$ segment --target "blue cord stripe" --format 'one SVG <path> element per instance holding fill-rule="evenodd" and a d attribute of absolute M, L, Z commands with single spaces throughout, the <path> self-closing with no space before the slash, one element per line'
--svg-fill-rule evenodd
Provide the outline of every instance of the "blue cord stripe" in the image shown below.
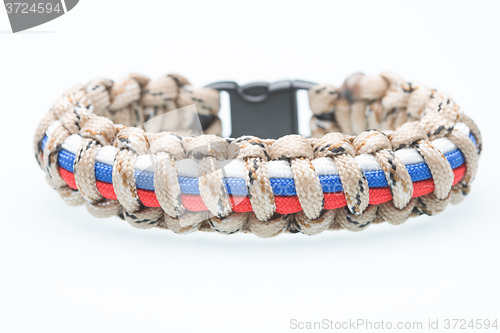
<path fill-rule="evenodd" d="M 291 178 L 270 178 L 271 186 L 275 195 L 284 196 L 296 196 L 295 181 Z M 338 175 L 324 175 L 318 177 L 324 193 L 340 192 L 344 190 Z M 420 163 L 406 166 L 413 182 L 432 178 L 430 170 L 426 163 Z M 238 195 L 248 195 L 245 180 L 240 178 L 222 178 L 229 194 Z M 135 176 L 136 184 L 138 188 L 150 190 L 154 190 L 154 172 L 135 170 Z M 387 181 L 382 170 L 365 171 L 369 187 L 373 188 L 388 187 Z M 186 177 L 179 177 L 181 193 L 190 194 L 200 194 L 199 189 L 198 178 Z M 96 179 L 102 181 L 112 184 L 112 166 L 100 163 L 95 163 L 95 169 Z M 59 154 L 58 160 L 61 167 L 73 173 L 73 167 L 75 155 L 63 149 Z M 453 170 L 465 162 L 463 154 L 458 149 L 445 155 Z M 47 135 L 42 142 L 42 147 L 46 145 Z M 470 138 L 476 144 L 475 139 L 471 133 Z"/>

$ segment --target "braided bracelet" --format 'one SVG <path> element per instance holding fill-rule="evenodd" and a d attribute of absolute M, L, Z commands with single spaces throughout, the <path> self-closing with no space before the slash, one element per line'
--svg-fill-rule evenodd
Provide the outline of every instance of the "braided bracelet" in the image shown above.
<path fill-rule="evenodd" d="M 442 211 L 449 202 L 457 203 L 466 195 L 475 176 L 481 148 L 481 135 L 475 124 L 448 95 L 419 83 L 411 83 L 390 72 L 375 76 L 351 75 L 340 88 L 301 81 L 281 81 L 270 84 L 258 83 L 240 86 L 233 82 L 219 82 L 203 88 L 193 88 L 187 79 L 179 75 L 166 75 L 154 82 L 141 75 L 133 74 L 118 82 L 102 79 L 72 88 L 58 99 L 40 124 L 35 135 L 35 155 L 49 182 L 69 205 L 85 205 L 90 213 L 99 217 L 118 216 L 138 228 L 161 227 L 181 234 L 198 230 L 225 233 L 252 232 L 261 237 L 271 237 L 283 232 L 316 234 L 328 229 L 363 230 L 371 224 L 386 221 L 392 224 L 400 224 L 410 217 L 424 214 L 433 215 Z M 297 90 L 307 90 L 311 111 L 311 139 L 297 135 Z M 221 121 L 218 116 L 220 91 L 228 92 L 230 100 L 233 138 L 221 139 Z M 186 125 L 184 107 L 195 107 L 203 135 L 194 135 Z M 148 132 L 144 130 L 145 124 L 162 116 L 174 114 L 174 109 L 178 118 L 164 122 L 171 131 Z"/>

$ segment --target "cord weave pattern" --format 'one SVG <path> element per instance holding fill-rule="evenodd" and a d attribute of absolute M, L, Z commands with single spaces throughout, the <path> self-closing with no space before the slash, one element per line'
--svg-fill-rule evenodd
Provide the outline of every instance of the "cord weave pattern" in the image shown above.
<path fill-rule="evenodd" d="M 158 200 L 161 207 L 168 215 L 177 218 L 185 212 L 185 208 L 182 204 L 180 187 L 178 181 L 177 171 L 175 167 L 175 160 L 180 160 L 184 158 L 186 153 L 185 144 L 184 140 L 181 136 L 170 133 L 159 133 L 150 139 L 151 144 L 150 149 L 152 154 L 156 156 L 154 176 L 154 186 L 156 190 Z"/>
<path fill-rule="evenodd" d="M 375 223 L 401 224 L 410 217 L 424 214 L 433 215 L 442 211 L 449 202 L 457 203 L 468 193 L 477 171 L 478 160 L 482 147 L 481 135 L 476 125 L 448 95 L 419 83 L 409 83 L 391 72 L 372 77 L 358 73 L 346 79 L 340 89 L 330 85 L 317 85 L 309 90 L 312 138 L 289 134 L 277 140 L 245 136 L 225 140 L 220 137 L 219 94 L 213 89 L 193 87 L 187 79 L 177 74 L 166 75 L 154 81 L 140 74 L 132 74 L 117 83 L 103 78 L 70 89 L 59 98 L 41 122 L 35 133 L 35 156 L 50 184 L 68 204 L 85 206 L 92 215 L 100 217 L 118 216 L 138 228 L 161 227 L 181 234 L 198 230 L 222 233 L 251 232 L 261 237 L 272 237 L 284 232 L 312 235 L 328 230 L 360 231 Z M 146 133 L 142 127 L 146 121 L 175 109 L 194 104 L 199 114 L 212 119 L 201 136 L 194 137 L 180 128 L 178 132 Z"/>
<path fill-rule="evenodd" d="M 236 152 L 231 154 L 235 158 L 240 158 L 245 161 L 246 173 L 246 184 L 250 201 L 257 219 L 261 221 L 268 221 L 273 215 L 276 208 L 274 199 L 274 195 L 267 170 L 267 162 L 270 158 L 267 143 L 256 137 L 247 136 L 235 139 L 231 146 Z"/>

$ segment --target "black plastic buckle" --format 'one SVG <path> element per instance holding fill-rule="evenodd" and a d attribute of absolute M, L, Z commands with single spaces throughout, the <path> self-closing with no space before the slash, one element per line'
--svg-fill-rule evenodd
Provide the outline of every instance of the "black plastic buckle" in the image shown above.
<path fill-rule="evenodd" d="M 285 135 L 298 133 L 297 91 L 301 89 L 308 89 L 315 85 L 315 83 L 298 80 L 285 80 L 271 83 L 265 82 L 255 82 L 240 86 L 236 83 L 230 81 L 213 83 L 206 86 L 206 87 L 222 91 L 226 91 L 230 97 L 230 101 L 232 132 L 230 136 L 237 137 L 244 135 L 253 135 L 262 138 L 272 138 L 276 139 Z"/>

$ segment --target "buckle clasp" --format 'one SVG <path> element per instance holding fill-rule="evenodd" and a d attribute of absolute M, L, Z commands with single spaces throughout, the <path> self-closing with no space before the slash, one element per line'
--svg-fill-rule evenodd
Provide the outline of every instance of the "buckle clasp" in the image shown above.
<path fill-rule="evenodd" d="M 255 82 L 240 86 L 236 83 L 231 81 L 218 82 L 207 85 L 206 87 L 221 91 L 225 91 L 229 94 L 230 102 L 232 131 L 231 136 L 236 137 L 244 135 L 253 135 L 262 138 L 267 138 L 276 139 L 285 135 L 298 133 L 297 91 L 303 89 L 307 90 L 316 84 L 315 83 L 298 80 L 285 80 L 271 83 L 265 82 Z"/>

